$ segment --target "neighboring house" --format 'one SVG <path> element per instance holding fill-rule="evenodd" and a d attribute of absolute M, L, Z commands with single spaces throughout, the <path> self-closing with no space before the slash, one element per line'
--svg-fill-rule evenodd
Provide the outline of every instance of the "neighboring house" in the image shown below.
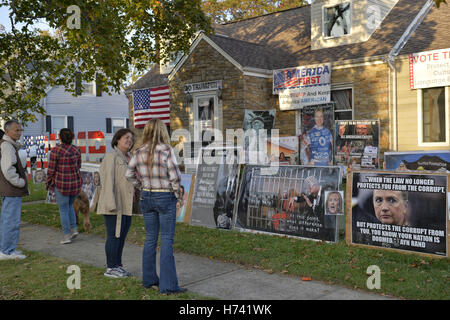
<path fill-rule="evenodd" d="M 123 92 L 110 94 L 103 92 L 96 92 L 95 82 L 94 84 L 83 84 L 85 90 L 81 95 L 73 96 L 71 92 L 67 92 L 63 86 L 58 86 L 50 88 L 47 92 L 47 96 L 42 100 L 42 105 L 46 112 L 46 115 L 37 115 L 38 122 L 28 123 L 24 128 L 23 136 L 30 136 L 49 135 L 49 133 L 58 133 L 61 128 L 69 128 L 75 132 L 75 136 L 78 132 L 101 131 L 105 134 L 107 151 L 111 150 L 111 141 L 114 134 L 118 129 L 128 127 L 128 100 Z"/>
<path fill-rule="evenodd" d="M 427 89 L 415 90 L 409 88 L 409 73 L 408 60 L 409 54 L 438 49 L 450 48 L 449 26 L 450 7 L 444 4 L 437 10 L 431 0 L 318 0 L 309 5 L 222 25 L 215 26 L 215 34 L 207 35 L 201 32 L 193 42 L 189 54 L 184 55 L 165 79 L 156 66 L 129 89 L 129 93 L 141 84 L 147 87 L 168 83 L 170 88 L 171 130 L 182 128 L 188 129 L 192 136 L 205 128 L 196 128 L 194 123 L 222 130 L 229 128 L 242 128 L 245 109 L 262 110 L 277 109 L 275 126 L 282 136 L 298 135 L 301 131 L 300 114 L 298 110 L 280 111 L 278 97 L 272 93 L 273 70 L 318 64 L 331 63 L 331 98 L 336 104 L 335 119 L 380 119 L 380 142 L 381 156 L 387 150 L 399 150 L 449 149 L 449 87 L 439 89 L 437 103 L 430 102 L 425 109 L 423 99 L 427 96 Z M 421 141 L 424 129 L 430 127 L 430 119 L 440 119 L 429 116 L 430 109 L 437 108 L 442 119 L 438 126 L 431 124 L 434 129 L 441 132 L 435 136 L 444 141 L 430 143 Z M 198 122 L 201 118 L 207 109 L 207 121 Z"/>

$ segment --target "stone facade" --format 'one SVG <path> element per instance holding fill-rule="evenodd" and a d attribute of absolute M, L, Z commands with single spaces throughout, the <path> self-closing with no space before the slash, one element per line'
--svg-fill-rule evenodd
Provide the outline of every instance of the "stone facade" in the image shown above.
<path fill-rule="evenodd" d="M 242 129 L 245 109 L 258 110 L 276 109 L 275 129 L 279 129 L 280 136 L 295 135 L 295 119 L 296 111 L 279 111 L 278 96 L 272 94 L 272 79 L 245 75 L 229 61 L 205 41 L 201 41 L 189 58 L 169 82 L 171 98 L 171 130 L 182 128 L 191 130 L 190 125 L 190 108 L 192 104 L 187 104 L 183 89 L 185 84 L 218 80 L 222 80 L 223 89 L 221 102 L 219 104 L 219 129 Z M 389 70 L 387 64 L 373 64 L 375 65 L 361 66 L 332 70 L 332 84 L 350 84 L 354 91 L 354 119 L 380 119 L 380 141 L 381 153 L 389 149 L 389 89 L 388 84 Z"/>

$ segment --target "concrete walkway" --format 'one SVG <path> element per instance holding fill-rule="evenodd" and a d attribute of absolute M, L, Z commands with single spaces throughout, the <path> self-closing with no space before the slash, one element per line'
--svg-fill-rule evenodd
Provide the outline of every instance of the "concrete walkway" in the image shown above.
<path fill-rule="evenodd" d="M 175 257 L 180 286 L 187 288 L 191 291 L 204 296 L 214 297 L 224 300 L 390 300 L 394 298 L 357 290 L 354 290 L 335 285 L 328 285 L 319 281 L 303 281 L 298 277 L 269 273 L 235 264 L 216 261 L 201 257 L 176 252 Z M 70 244 L 62 245 L 59 242 L 62 236 L 61 232 L 53 228 L 22 222 L 19 247 L 27 250 L 40 252 L 49 255 L 102 268 L 105 268 L 104 238 L 98 236 L 82 233 Z M 126 242 L 123 255 L 124 267 L 136 277 L 142 278 L 142 253 L 143 247 Z"/>

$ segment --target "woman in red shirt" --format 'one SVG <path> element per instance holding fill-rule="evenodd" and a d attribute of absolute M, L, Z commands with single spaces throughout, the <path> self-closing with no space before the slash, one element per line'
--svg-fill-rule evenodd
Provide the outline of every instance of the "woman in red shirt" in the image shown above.
<path fill-rule="evenodd" d="M 59 134 L 61 143 L 51 150 L 48 168 L 46 185 L 48 190 L 54 191 L 59 209 L 62 228 L 64 236 L 60 243 L 65 244 L 70 243 L 72 239 L 78 235 L 76 220 L 76 216 L 73 207 L 73 203 L 81 190 L 82 182 L 82 178 L 80 173 L 81 163 L 81 152 L 76 146 L 72 145 L 74 134 L 69 128 L 62 128 Z"/>

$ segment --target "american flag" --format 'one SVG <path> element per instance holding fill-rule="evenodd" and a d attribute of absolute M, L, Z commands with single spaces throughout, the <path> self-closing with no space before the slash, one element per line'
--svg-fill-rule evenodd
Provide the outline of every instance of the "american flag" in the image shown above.
<path fill-rule="evenodd" d="M 146 122 L 154 118 L 158 118 L 163 121 L 166 125 L 170 125 L 170 109 L 169 86 L 164 86 L 162 87 L 157 87 L 137 90 L 133 91 L 134 124 L 135 128 L 145 127 Z"/>

